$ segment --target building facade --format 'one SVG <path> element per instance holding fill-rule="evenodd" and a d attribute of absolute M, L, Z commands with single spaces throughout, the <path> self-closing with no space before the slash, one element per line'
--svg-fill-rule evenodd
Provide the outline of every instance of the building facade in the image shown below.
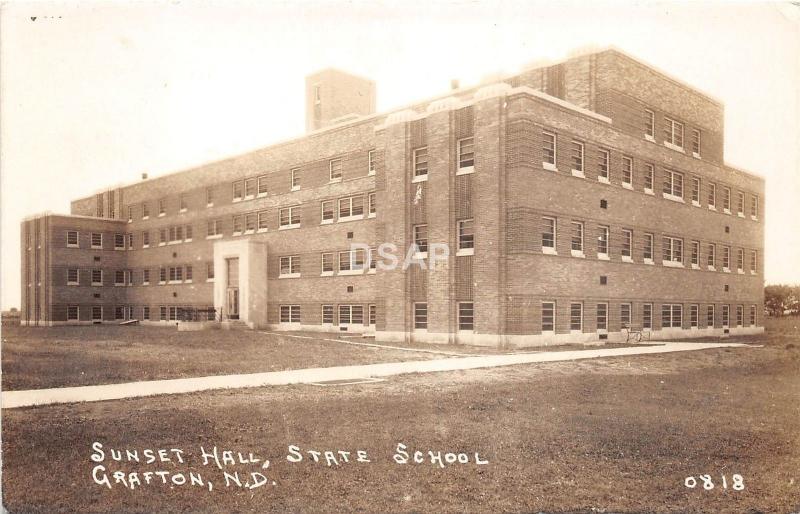
<path fill-rule="evenodd" d="M 384 340 L 520 346 L 625 338 L 625 326 L 652 332 L 653 339 L 762 332 L 763 290 L 764 179 L 723 163 L 723 106 L 716 100 L 616 50 L 605 50 L 534 68 L 490 84 L 452 90 L 448 94 L 389 113 L 374 114 L 374 84 L 339 72 L 317 74 L 306 85 L 308 135 L 231 159 L 113 189 L 71 202 L 71 215 L 41 215 L 22 221 L 22 324 L 112 323 L 129 318 L 156 324 L 175 323 L 183 308 L 214 306 L 220 319 L 237 319 L 253 328 L 373 332 Z M 394 246 L 400 265 L 391 267 L 386 244 Z M 372 91 L 370 100 L 351 93 L 354 89 Z M 448 256 L 435 256 L 436 246 L 448 249 Z M 406 254 L 417 259 L 403 267 Z"/>

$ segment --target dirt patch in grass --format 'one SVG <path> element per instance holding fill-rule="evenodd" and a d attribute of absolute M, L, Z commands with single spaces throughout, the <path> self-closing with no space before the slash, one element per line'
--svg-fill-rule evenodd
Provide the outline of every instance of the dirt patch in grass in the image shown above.
<path fill-rule="evenodd" d="M 396 377 L 384 382 L 329 387 L 301 386 L 252 389 L 3 411 L 3 500 L 10 512 L 333 512 L 538 512 L 588 511 L 635 512 L 791 512 L 800 510 L 800 351 L 799 333 L 788 332 L 763 348 L 741 348 L 541 364 Z M 268 475 L 277 484 L 251 491 L 219 485 L 212 490 L 154 485 L 132 491 L 119 486 L 110 490 L 92 483 L 91 442 L 115 448 L 184 448 L 189 454 L 186 469 L 214 476 L 199 461 L 199 445 L 223 447 L 271 459 Z M 391 458 L 399 441 L 414 449 L 479 453 L 486 465 L 467 464 L 442 468 L 429 464 L 396 464 Z M 288 463 L 286 448 L 294 443 L 304 449 L 368 451 L 372 463 L 328 467 L 314 462 Z M 684 486 L 685 477 L 709 473 L 717 486 L 712 491 Z M 731 490 L 733 473 L 744 476 L 744 491 Z M 111 469 L 141 470 L 145 467 L 105 462 Z M 721 474 L 727 475 L 728 489 L 721 487 Z"/>
<path fill-rule="evenodd" d="M 307 340 L 287 337 L 279 333 L 213 330 L 197 332 L 179 332 L 174 328 L 149 327 L 89 326 L 39 328 L 3 327 L 2 356 L 2 390 L 18 390 L 130 382 L 135 381 L 274 371 L 309 368 L 438 358 L 438 355 L 340 344 L 318 340 Z"/>

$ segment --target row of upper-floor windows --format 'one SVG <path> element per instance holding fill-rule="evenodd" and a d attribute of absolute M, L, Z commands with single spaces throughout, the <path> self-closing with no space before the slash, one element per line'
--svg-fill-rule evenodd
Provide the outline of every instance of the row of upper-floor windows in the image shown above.
<path fill-rule="evenodd" d="M 684 238 L 665 235 L 661 237 L 662 247 L 662 255 L 661 264 L 669 267 L 684 267 L 685 263 L 698 270 L 704 265 L 711 271 L 716 271 L 719 264 L 722 272 L 731 272 L 732 246 L 690 239 L 686 242 L 688 249 L 684 251 Z M 651 264 L 655 264 L 655 234 L 650 232 L 635 233 L 634 229 L 622 228 L 618 240 L 612 241 L 610 236 L 611 226 L 598 224 L 595 228 L 597 258 L 601 260 L 610 260 L 610 254 L 619 255 L 622 262 Z M 566 237 L 569 244 L 571 257 L 585 258 L 586 222 L 578 220 L 565 220 L 552 216 L 542 216 L 541 221 L 541 247 L 544 254 L 558 255 L 558 237 Z M 744 274 L 746 265 L 751 274 L 756 274 L 758 269 L 758 252 L 754 249 L 735 248 L 736 271 Z M 559 228 L 559 220 L 565 227 Z M 746 264 L 746 254 L 749 258 Z"/>
<path fill-rule="evenodd" d="M 230 183 L 231 198 L 234 203 L 269 196 L 269 184 L 273 179 L 273 174 L 244 178 Z M 138 216 L 145 221 L 151 217 L 151 203 L 146 201 L 139 204 L 128 206 L 128 221 L 132 222 Z M 343 175 L 343 157 L 328 160 L 329 183 L 336 183 L 341 182 Z M 290 191 L 297 191 L 301 189 L 302 168 L 296 167 L 289 170 L 286 180 Z M 178 213 L 186 212 L 198 206 L 191 206 L 191 195 L 187 192 L 178 195 Z M 202 207 L 209 208 L 214 206 L 217 199 L 218 188 L 214 186 L 205 187 L 205 202 Z M 155 215 L 159 217 L 167 216 L 169 200 L 165 197 L 155 201 Z M 367 152 L 367 175 L 374 175 L 376 171 L 376 153 L 374 149 Z"/>
<path fill-rule="evenodd" d="M 663 116 L 663 123 L 662 132 L 664 145 L 671 148 L 682 152 L 686 152 L 685 143 L 685 127 L 683 123 L 670 116 Z M 657 131 L 655 111 L 648 109 L 644 109 L 644 138 L 655 143 L 656 129 Z M 700 128 L 692 128 L 689 135 L 689 149 L 694 157 L 701 158 L 701 146 L 702 134 Z"/>
<path fill-rule="evenodd" d="M 475 160 L 474 137 L 466 137 L 456 141 L 456 165 L 455 174 L 460 175 L 469 174 L 475 172 Z M 413 149 L 410 157 L 413 171 L 412 182 L 422 182 L 428 180 L 429 168 L 429 158 L 427 145 Z"/>
<path fill-rule="evenodd" d="M 704 202 L 710 210 L 716 211 L 719 206 L 725 214 L 732 214 L 734 204 L 738 217 L 745 217 L 748 212 L 752 220 L 757 220 L 759 211 L 759 196 L 754 193 L 737 190 L 734 198 L 732 188 L 726 185 L 703 179 L 698 175 L 688 174 L 665 167 L 663 168 L 662 193 L 664 198 L 680 202 L 691 201 L 692 205 L 700 207 Z M 571 175 L 585 179 L 590 166 L 596 173 L 598 182 L 610 184 L 612 180 L 611 149 L 598 148 L 593 159 L 588 159 L 585 141 L 570 139 L 570 157 Z M 633 190 L 637 168 L 642 174 L 643 191 L 647 194 L 654 194 L 656 179 L 656 167 L 654 163 L 644 161 L 638 166 L 633 156 L 623 154 L 620 159 L 619 182 L 623 188 Z M 557 159 L 559 144 L 559 138 L 557 132 L 545 130 L 542 134 L 542 165 L 544 169 L 558 172 Z M 591 167 L 586 160 L 594 163 Z"/>
<path fill-rule="evenodd" d="M 101 268 L 84 269 L 78 268 L 66 268 L 66 285 L 73 286 L 85 285 L 98 286 L 108 285 L 105 281 L 105 270 Z M 194 276 L 194 270 L 192 265 L 174 265 L 159 268 L 154 271 L 158 274 L 154 277 L 160 284 L 192 283 Z M 151 280 L 151 269 L 138 270 L 120 269 L 111 272 L 113 277 L 113 285 L 118 286 L 149 285 Z M 208 278 L 213 279 L 213 266 L 207 266 Z"/>

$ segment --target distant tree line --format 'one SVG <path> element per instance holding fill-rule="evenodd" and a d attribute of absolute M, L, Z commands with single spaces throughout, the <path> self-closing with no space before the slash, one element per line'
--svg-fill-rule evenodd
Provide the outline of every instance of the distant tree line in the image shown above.
<path fill-rule="evenodd" d="M 771 285 L 765 287 L 765 308 L 770 316 L 795 315 L 800 314 L 800 285 Z"/>

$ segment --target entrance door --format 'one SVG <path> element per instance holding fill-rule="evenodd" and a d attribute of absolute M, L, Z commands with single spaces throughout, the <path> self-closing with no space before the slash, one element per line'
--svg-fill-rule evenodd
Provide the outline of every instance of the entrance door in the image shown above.
<path fill-rule="evenodd" d="M 226 258 L 227 266 L 227 310 L 229 319 L 239 319 L 239 258 Z"/>

